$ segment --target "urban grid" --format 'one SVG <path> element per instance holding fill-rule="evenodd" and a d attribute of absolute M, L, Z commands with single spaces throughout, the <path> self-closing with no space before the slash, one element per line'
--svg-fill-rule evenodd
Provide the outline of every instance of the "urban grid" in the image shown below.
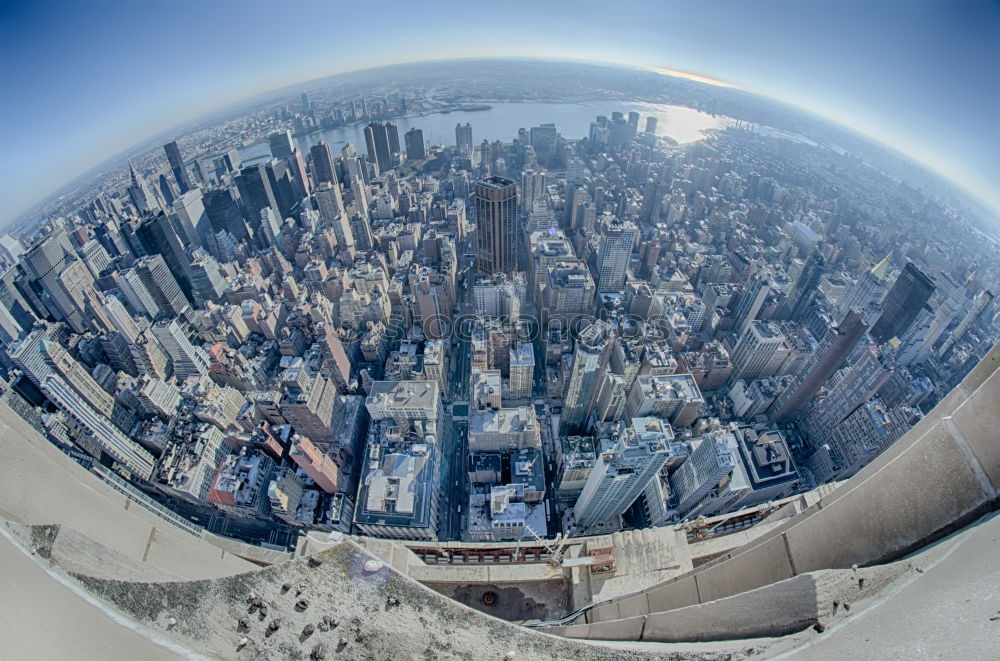
<path fill-rule="evenodd" d="M 445 144 L 433 144 L 418 127 L 399 135 L 399 117 L 484 108 L 473 98 L 434 105 L 429 92 L 351 97 L 318 91 L 293 96 L 143 153 L 37 226 L 0 240 L 3 400 L 80 465 L 158 502 L 198 528 L 275 549 L 288 549 L 307 530 L 406 540 L 550 544 L 550 540 L 680 524 L 754 507 L 850 477 L 893 444 L 958 383 L 998 340 L 996 243 L 933 198 L 830 146 L 739 119 L 683 145 L 661 135 L 655 116 L 608 106 L 583 135 L 563 135 L 554 123 L 525 126 L 507 141 L 476 141 L 476 122 L 458 122 Z M 320 130 L 363 126 L 364 144 L 331 145 L 317 137 Z"/>

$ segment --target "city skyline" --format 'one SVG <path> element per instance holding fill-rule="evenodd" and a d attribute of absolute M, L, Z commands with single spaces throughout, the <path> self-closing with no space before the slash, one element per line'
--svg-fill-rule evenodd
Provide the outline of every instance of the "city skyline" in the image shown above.
<path fill-rule="evenodd" d="M 995 142 L 985 138 L 993 130 L 991 108 L 998 95 L 990 68 L 1000 49 L 990 37 L 1000 21 L 1000 12 L 994 3 L 969 2 L 947 7 L 931 3 L 893 3 L 866 10 L 853 3 L 807 9 L 778 2 L 762 8 L 733 5 L 716 17 L 641 3 L 602 12 L 600 31 L 617 35 L 600 50 L 583 53 L 575 44 L 597 29 L 586 25 L 603 7 L 584 3 L 575 16 L 559 15 L 572 38 L 551 34 L 541 43 L 533 28 L 513 29 L 506 49 L 482 50 L 476 30 L 448 30 L 456 19 L 475 26 L 463 10 L 427 32 L 445 31 L 450 37 L 402 52 L 367 56 L 350 47 L 352 35 L 338 41 L 336 53 L 317 48 L 308 35 L 324 29 L 323 21 L 312 21 L 294 34 L 304 50 L 292 48 L 262 64 L 252 53 L 229 65 L 196 49 L 179 49 L 172 58 L 138 58 L 151 34 L 183 34 L 208 46 L 218 35 L 208 33 L 212 17 L 226 19 L 233 34 L 273 36 L 271 23 L 223 6 L 152 16 L 117 11 L 113 21 L 104 13 L 80 9 L 22 5 L 4 8 L 5 89 L 18 89 L 25 95 L 5 110 L 7 121 L 20 128 L 9 140 L 2 179 L 9 210 L 2 221 L 5 225 L 52 192 L 102 162 L 151 137 L 247 99 L 288 86 L 304 85 L 320 77 L 403 61 L 523 54 L 560 59 L 590 59 L 612 64 L 691 73 L 691 79 L 722 82 L 802 107 L 878 140 L 936 170 L 998 211 L 1000 196 L 989 183 L 1000 175 Z M 365 18 L 352 8 L 314 5 L 301 10 L 349 26 Z M 386 31 L 404 30 L 419 8 L 402 4 L 386 8 L 397 19 Z M 654 28 L 636 28 L 635 15 L 643 15 Z M 64 57 L 86 46 L 86 57 Z M 853 46 L 845 52 L 841 46 L 846 35 Z M 51 177 L 36 176 L 43 163 Z M 822 35 L 812 25 L 823 25 Z"/>

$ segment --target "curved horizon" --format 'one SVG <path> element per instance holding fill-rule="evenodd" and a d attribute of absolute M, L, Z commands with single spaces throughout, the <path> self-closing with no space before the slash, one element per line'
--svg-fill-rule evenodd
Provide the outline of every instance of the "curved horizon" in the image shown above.
<path fill-rule="evenodd" d="M 770 96 L 732 83 L 696 73 L 649 65 L 640 65 L 617 61 L 570 58 L 526 56 L 454 57 L 425 60 L 396 62 L 331 73 L 249 94 L 221 104 L 192 117 L 152 133 L 128 146 L 104 157 L 100 161 L 77 174 L 34 201 L 7 222 L 7 228 L 28 218 L 34 209 L 49 202 L 63 191 L 89 175 L 95 178 L 103 173 L 102 166 L 110 166 L 140 149 L 157 149 L 159 145 L 146 146 L 165 139 L 172 140 L 187 134 L 186 129 L 193 124 L 206 121 L 214 115 L 256 102 L 263 104 L 269 99 L 295 93 L 319 82 L 340 77 L 410 66 L 431 66 L 457 62 L 494 61 L 537 61 L 570 63 L 600 67 L 647 71 L 704 85 L 736 90 L 773 102 L 784 104 L 801 112 L 832 123 L 836 127 L 855 133 L 876 146 L 889 149 L 915 164 L 929 169 L 959 191 L 972 197 L 993 212 L 996 220 L 1000 220 L 1000 203 L 992 202 L 953 178 L 950 174 L 896 145 L 869 133 L 862 128 L 844 123 L 826 113 L 799 104 L 787 99 Z M 645 102 L 636 98 L 633 102 Z"/>
<path fill-rule="evenodd" d="M 134 5 L 53 7 L 42 3 L 10 4 L 0 11 L 0 47 L 8 64 L 1 76 L 11 99 L 2 112 L 9 130 L 0 184 L 13 220 L 103 162 L 163 132 L 254 96 L 321 78 L 396 64 L 476 57 L 558 58 L 674 72 L 710 85 L 716 81 L 817 114 L 899 152 L 946 179 L 1000 217 L 1000 161 L 993 115 L 1000 93 L 992 66 L 1000 57 L 1000 5 L 983 0 L 948 3 L 892 1 L 875 6 L 852 0 L 828 8 L 780 0 L 764 5 L 726 4 L 722 11 L 704 12 L 681 3 L 624 2 L 611 11 L 598 3 L 576 2 L 570 12 L 521 0 L 513 0 L 500 12 L 446 0 L 432 10 L 396 0 L 383 3 L 376 32 L 381 48 L 371 51 L 371 15 L 364 7 L 334 7 L 316 0 L 305 0 L 275 23 L 272 6 L 250 0 L 234 11 L 227 3 L 199 4 L 179 0 L 166 11 L 136 11 Z M 540 25 L 559 25 L 563 30 L 541 30 Z"/>

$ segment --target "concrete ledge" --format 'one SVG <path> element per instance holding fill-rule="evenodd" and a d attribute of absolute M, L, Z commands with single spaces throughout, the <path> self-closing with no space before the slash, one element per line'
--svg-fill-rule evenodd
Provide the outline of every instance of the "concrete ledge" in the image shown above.
<path fill-rule="evenodd" d="M 818 620 L 816 585 L 812 576 L 802 575 L 735 596 L 665 612 L 649 614 L 641 640 L 661 642 L 687 642 L 710 641 L 785 635 L 803 630 Z M 591 631 L 600 625 L 591 625 Z"/>

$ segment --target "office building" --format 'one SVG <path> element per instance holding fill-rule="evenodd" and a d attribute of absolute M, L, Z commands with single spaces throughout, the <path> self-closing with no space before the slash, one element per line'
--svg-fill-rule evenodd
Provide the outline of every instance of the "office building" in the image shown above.
<path fill-rule="evenodd" d="M 331 147 L 326 143 L 321 141 L 310 148 L 310 153 L 312 164 L 312 172 L 314 184 L 319 187 L 322 183 L 329 183 L 335 186 L 338 186 L 335 167 Z"/>
<path fill-rule="evenodd" d="M 930 299 L 935 289 L 934 282 L 911 262 L 906 264 L 882 302 L 882 313 L 871 329 L 870 334 L 877 344 L 884 344 L 894 337 L 901 338 L 924 306 Z"/>
<path fill-rule="evenodd" d="M 173 141 L 163 146 L 170 167 L 172 172 L 180 194 L 182 195 L 195 188 L 192 184 L 176 141 Z"/>
<path fill-rule="evenodd" d="M 116 463 L 138 478 L 149 479 L 153 471 L 155 460 L 151 454 L 134 442 L 113 426 L 108 418 L 94 410 L 84 399 L 61 378 L 54 374 L 49 374 L 41 381 L 41 389 L 45 396 L 64 413 L 83 436 L 85 444 L 94 446 Z"/>
<path fill-rule="evenodd" d="M 295 148 L 290 131 L 285 130 L 273 133 L 269 137 L 269 146 L 272 157 L 280 159 L 287 159 L 292 157 Z"/>
<path fill-rule="evenodd" d="M 597 285 L 599 293 L 609 293 L 618 292 L 624 289 L 629 260 L 639 229 L 630 221 L 610 217 L 602 220 L 600 247 L 598 255 L 598 280 Z"/>
<path fill-rule="evenodd" d="M 560 434 L 577 433 L 587 425 L 591 412 L 604 372 L 607 368 L 611 346 L 613 340 L 611 327 L 606 322 L 598 320 L 581 332 L 580 336 L 576 341 L 574 351 L 571 358 L 567 357 L 571 362 L 564 392 L 564 404 L 560 422 Z"/>
<path fill-rule="evenodd" d="M 502 177 L 492 176 L 477 182 L 474 194 L 477 225 L 477 265 L 480 272 L 487 275 L 498 273 L 512 273 L 517 267 L 517 191 L 515 182 Z"/>
<path fill-rule="evenodd" d="M 456 145 L 460 154 L 467 155 L 471 155 L 473 151 L 473 145 L 472 128 L 470 123 L 456 125 Z"/>
<path fill-rule="evenodd" d="M 182 381 L 191 376 L 204 376 L 209 374 L 209 358 L 202 348 L 193 345 L 177 320 L 165 320 L 156 323 L 151 328 L 153 335 L 169 356 L 172 362 L 174 376 Z"/>
<path fill-rule="evenodd" d="M 406 149 L 406 156 L 407 160 L 421 160 L 426 158 L 426 152 L 423 133 L 420 129 L 414 127 L 405 133 L 404 138 Z"/>
<path fill-rule="evenodd" d="M 157 314 L 153 314 L 151 318 L 155 318 L 161 314 L 168 317 L 175 317 L 179 315 L 188 307 L 189 303 L 172 271 L 161 254 L 152 254 L 138 260 L 131 271 L 135 274 L 142 286 L 141 291 L 137 291 L 135 287 L 130 288 L 137 297 L 143 297 L 146 292 L 155 303 Z M 151 311 L 144 301 L 140 305 L 147 313 Z M 129 276 L 123 276 L 126 281 Z"/>
<path fill-rule="evenodd" d="M 378 174 L 385 173 L 392 168 L 390 141 L 388 125 L 378 122 L 371 122 L 364 130 L 368 158 L 369 162 L 375 164 Z"/>
<path fill-rule="evenodd" d="M 657 418 L 639 417 L 631 420 L 631 424 L 621 423 L 619 432 L 608 439 L 602 440 L 602 447 L 573 510 L 577 529 L 584 531 L 596 525 L 608 523 L 625 512 L 658 474 L 670 456 L 673 433 L 669 425 Z"/>

